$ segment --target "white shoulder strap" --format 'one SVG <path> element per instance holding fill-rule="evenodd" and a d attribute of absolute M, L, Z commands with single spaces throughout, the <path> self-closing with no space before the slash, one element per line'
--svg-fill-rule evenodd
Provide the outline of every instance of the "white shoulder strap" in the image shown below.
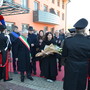
<path fill-rule="evenodd" d="M 8 38 L 7 41 L 7 45 L 5 49 L 5 52 L 8 48 L 9 42 L 11 44 L 10 36 L 8 35 L 4 35 Z"/>

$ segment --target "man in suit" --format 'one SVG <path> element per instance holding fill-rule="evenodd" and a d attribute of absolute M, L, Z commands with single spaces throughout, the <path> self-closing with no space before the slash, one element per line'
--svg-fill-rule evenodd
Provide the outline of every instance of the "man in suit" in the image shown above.
<path fill-rule="evenodd" d="M 36 75 L 36 63 L 35 56 L 36 52 L 37 40 L 37 36 L 38 35 L 34 34 L 34 30 L 32 26 L 29 26 L 28 31 L 28 36 L 27 40 L 30 46 L 30 50 L 32 58 L 32 63 L 31 61 L 32 65 L 33 74 Z"/>
<path fill-rule="evenodd" d="M 59 34 L 59 30 L 56 30 L 55 35 L 54 39 L 55 38 L 56 45 L 59 47 L 61 47 L 62 39 L 61 39 Z M 58 57 L 58 70 L 61 71 L 61 55 L 56 56 Z"/>
<path fill-rule="evenodd" d="M 12 46 L 12 50 L 13 62 L 13 68 L 14 74 L 19 74 L 17 72 L 16 65 L 15 54 L 16 44 L 15 46 L 16 42 L 16 41 L 20 34 L 19 35 L 18 27 L 17 26 L 13 26 L 13 32 L 12 32 L 8 35 L 10 35 L 10 38 Z"/>
<path fill-rule="evenodd" d="M 85 28 L 88 24 L 88 21 L 85 19 L 83 18 L 81 19 L 75 23 L 74 27 L 76 28 L 76 35 L 72 37 L 70 37 L 66 39 L 65 39 L 63 48 L 62 57 L 64 57 L 66 59 L 65 64 L 65 74 L 64 83 L 64 87 L 63 85 L 64 90 L 85 90 L 86 88 L 87 75 L 88 71 L 87 73 L 88 63 L 88 58 L 90 58 L 90 40 L 85 36 L 84 35 Z"/>

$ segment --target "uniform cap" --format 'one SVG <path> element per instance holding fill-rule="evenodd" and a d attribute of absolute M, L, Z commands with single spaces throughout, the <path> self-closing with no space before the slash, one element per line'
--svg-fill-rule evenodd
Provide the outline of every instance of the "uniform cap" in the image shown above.
<path fill-rule="evenodd" d="M 72 33 L 76 31 L 76 29 L 74 28 L 70 28 L 72 29 L 68 29 L 70 33 Z"/>
<path fill-rule="evenodd" d="M 0 25 L 0 31 L 2 31 L 6 29 L 6 26 L 4 25 Z"/>
<path fill-rule="evenodd" d="M 88 21 L 84 18 L 83 18 L 79 20 L 74 24 L 74 27 L 77 29 L 83 29 L 88 25 Z"/>

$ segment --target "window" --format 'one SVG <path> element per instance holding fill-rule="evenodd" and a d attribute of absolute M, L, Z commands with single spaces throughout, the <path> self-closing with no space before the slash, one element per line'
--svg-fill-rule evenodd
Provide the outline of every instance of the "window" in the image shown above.
<path fill-rule="evenodd" d="M 60 6 L 60 0 L 57 0 L 57 5 Z"/>
<path fill-rule="evenodd" d="M 29 25 L 30 24 L 22 24 L 22 30 L 27 29 L 28 29 Z"/>
<path fill-rule="evenodd" d="M 39 10 L 39 2 L 35 1 L 34 2 L 34 8 L 35 12 L 37 10 Z"/>
<path fill-rule="evenodd" d="M 48 27 L 46 25 L 44 28 L 44 33 L 46 33 L 48 31 Z"/>
<path fill-rule="evenodd" d="M 7 31 L 8 30 L 13 31 L 13 29 L 14 23 L 6 22 Z"/>
<path fill-rule="evenodd" d="M 48 6 L 46 5 L 44 5 L 44 11 L 48 12 L 46 11 L 48 11 Z"/>
<path fill-rule="evenodd" d="M 29 7 L 28 6 L 28 0 L 21 0 L 21 5 L 25 8 Z"/>
<path fill-rule="evenodd" d="M 52 3 L 56 2 L 54 1 L 56 0 L 52 0 Z"/>
<path fill-rule="evenodd" d="M 57 11 L 57 15 L 60 16 L 60 11 Z"/>
<path fill-rule="evenodd" d="M 62 20 L 64 20 L 64 13 L 62 13 Z"/>
<path fill-rule="evenodd" d="M 55 14 L 56 14 L 55 10 L 52 8 L 50 8 L 50 13 Z"/>
<path fill-rule="evenodd" d="M 64 0 L 62 0 L 62 7 L 64 10 Z"/>

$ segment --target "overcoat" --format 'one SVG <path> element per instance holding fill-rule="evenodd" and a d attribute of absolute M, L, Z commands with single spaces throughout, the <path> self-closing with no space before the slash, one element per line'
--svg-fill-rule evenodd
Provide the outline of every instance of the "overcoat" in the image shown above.
<path fill-rule="evenodd" d="M 49 76 L 56 77 L 57 75 L 57 65 L 56 54 L 53 54 L 49 55 L 43 58 L 42 60 L 43 60 L 42 64 L 43 68 L 43 72 L 42 72 L 45 77 L 47 78 Z M 52 41 L 44 41 L 42 44 L 42 45 L 44 49 L 45 45 L 56 44 L 54 40 L 50 40 Z"/>
<path fill-rule="evenodd" d="M 15 46 L 16 44 L 15 48 L 16 46 L 15 53 L 16 51 L 15 56 L 15 58 L 18 58 L 18 63 L 17 61 L 18 65 L 18 71 L 24 72 L 22 71 L 32 72 L 29 70 L 31 70 L 30 57 L 30 52 L 26 46 L 25 46 L 23 42 L 22 44 L 22 41 L 18 38 L 16 41 L 16 42 Z"/>
<path fill-rule="evenodd" d="M 66 39 L 65 39 L 63 48 L 62 57 L 66 57 L 65 66 L 65 71 L 64 86 L 64 90 L 85 90 L 86 88 L 87 73 L 88 71 L 88 60 L 90 57 L 90 40 L 86 37 L 85 36 L 80 34 L 76 34 L 74 37 L 70 37 Z"/>

